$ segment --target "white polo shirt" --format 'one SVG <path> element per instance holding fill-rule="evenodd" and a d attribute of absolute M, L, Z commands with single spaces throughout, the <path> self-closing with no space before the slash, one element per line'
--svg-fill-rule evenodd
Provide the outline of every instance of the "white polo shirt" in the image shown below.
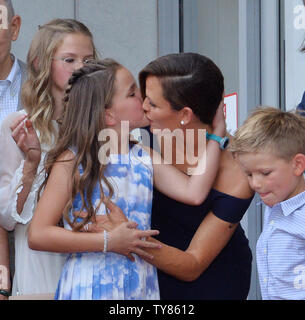
<path fill-rule="evenodd" d="M 269 300 L 292 299 L 305 300 L 305 191 L 295 196 L 272 207 L 266 207 L 263 230 L 257 243 L 256 254 L 261 291 L 263 300 Z"/>

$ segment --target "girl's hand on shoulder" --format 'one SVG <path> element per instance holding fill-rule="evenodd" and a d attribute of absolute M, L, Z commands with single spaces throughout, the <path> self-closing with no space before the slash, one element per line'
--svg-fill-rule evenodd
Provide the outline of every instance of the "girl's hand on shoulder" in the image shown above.
<path fill-rule="evenodd" d="M 224 101 L 223 98 L 219 105 L 212 124 L 213 134 L 223 137 L 225 136 L 226 132 L 226 124 L 224 114 Z"/>
<path fill-rule="evenodd" d="M 41 156 L 41 149 L 40 142 L 31 121 L 25 119 L 28 117 L 24 115 L 19 117 L 14 121 L 10 127 L 12 134 L 12 136 L 17 145 L 20 149 L 26 156 L 26 161 L 34 165 L 38 166 Z"/>

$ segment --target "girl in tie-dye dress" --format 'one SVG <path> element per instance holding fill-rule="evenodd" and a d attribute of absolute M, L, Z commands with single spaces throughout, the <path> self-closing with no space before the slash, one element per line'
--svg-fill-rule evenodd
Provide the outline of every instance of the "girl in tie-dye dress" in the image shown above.
<path fill-rule="evenodd" d="M 41 189 L 45 188 L 38 203 L 29 231 L 28 241 L 31 249 L 61 252 L 70 252 L 63 269 L 55 297 L 57 299 L 159 299 L 159 293 L 156 268 L 132 253 L 137 253 L 148 259 L 153 258 L 142 248 L 156 248 L 160 246 L 145 239 L 156 234 L 158 230 L 150 230 L 150 223 L 152 199 L 152 182 L 162 192 L 176 200 L 191 204 L 205 200 L 216 174 L 220 153 L 218 144 L 209 144 L 207 148 L 207 159 L 205 172 L 198 164 L 198 170 L 190 177 L 182 173 L 173 166 L 160 163 L 160 159 L 138 144 L 129 141 L 129 131 L 148 124 L 144 115 L 141 95 L 133 77 L 127 69 L 111 59 L 105 59 L 87 65 L 73 73 L 66 91 L 66 104 L 61 123 L 57 145 L 48 154 L 45 167 L 46 179 Z M 108 232 L 88 232 L 87 226 L 94 222 L 97 215 L 104 215 L 111 203 L 115 203 L 127 216 L 130 221 L 120 223 Z M 223 113 L 219 118 L 218 129 L 224 125 Z M 128 120 L 128 130 L 121 124 Z M 58 226 L 63 217 L 64 228 Z M 151 160 L 157 160 L 157 166 Z"/>
<path fill-rule="evenodd" d="M 156 268 L 136 255 L 134 262 L 117 253 L 89 252 L 83 253 L 73 253 L 69 255 L 63 269 L 55 297 L 57 299 L 117 299 L 121 300 L 128 299 L 159 299 L 159 291 Z M 150 156 L 141 148 L 137 145 L 134 145 L 128 154 L 120 155 L 110 155 L 110 162 L 107 166 L 104 177 L 111 178 L 111 183 L 114 188 L 114 195 L 111 200 L 124 211 L 128 219 L 134 221 L 138 224 L 138 228 L 143 230 L 150 229 L 152 198 L 152 166 Z M 99 185 L 97 183 L 92 195 L 92 201 L 97 206 L 100 202 L 101 193 Z M 74 200 L 73 205 L 73 210 L 78 211 L 82 209 L 82 201 L 79 193 Z M 105 206 L 102 204 L 96 214 L 106 214 Z M 65 228 L 70 229 L 69 224 L 65 221 Z M 70 219 L 73 220 L 72 212 L 70 210 Z M 83 171 L 80 166 L 79 171 L 82 176 Z"/>

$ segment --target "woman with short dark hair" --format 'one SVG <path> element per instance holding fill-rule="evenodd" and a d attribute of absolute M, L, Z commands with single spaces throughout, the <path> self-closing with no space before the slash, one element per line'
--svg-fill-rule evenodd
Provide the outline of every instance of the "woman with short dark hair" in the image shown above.
<path fill-rule="evenodd" d="M 152 228 L 158 229 L 160 233 L 157 239 L 163 243 L 161 249 L 149 251 L 155 256 L 150 262 L 159 268 L 158 273 L 161 299 L 246 299 L 248 295 L 250 284 L 252 256 L 247 239 L 241 226 L 240 221 L 251 203 L 253 195 L 246 178 L 240 170 L 231 153 L 227 150 L 223 150 L 220 162 L 220 167 L 212 189 L 207 199 L 200 206 L 190 206 L 171 199 L 158 191 L 154 190 L 152 217 Z M 172 130 L 179 128 L 185 132 L 192 129 L 196 138 L 198 129 L 206 129 L 210 134 L 212 121 L 218 106 L 224 96 L 224 81 L 221 71 L 209 58 L 195 53 L 169 54 L 157 59 L 148 64 L 139 74 L 140 87 L 144 101 L 143 107 L 150 122 L 150 130 L 166 128 Z M 185 173 L 191 167 L 185 151 L 183 164 L 173 164 L 181 171 Z M 195 138 L 194 148 L 188 152 L 197 152 L 198 142 Z M 223 147 L 223 137 L 219 137 L 220 147 Z"/>

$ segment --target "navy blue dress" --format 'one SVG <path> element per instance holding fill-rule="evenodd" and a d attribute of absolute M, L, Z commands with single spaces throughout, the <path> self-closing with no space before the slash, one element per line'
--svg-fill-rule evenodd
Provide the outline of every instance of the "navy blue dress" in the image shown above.
<path fill-rule="evenodd" d="M 161 299 L 166 300 L 174 299 L 183 300 L 221 300 L 246 299 L 249 291 L 250 285 L 252 256 L 248 241 L 240 224 L 239 224 L 231 239 L 226 246 L 206 270 L 201 275 L 198 279 L 192 282 L 184 282 L 163 272 L 158 269 L 158 276 Z M 181 203 L 169 198 L 155 189 L 154 193 L 152 213 L 152 229 L 157 229 L 161 232 L 156 238 L 166 244 L 178 248 L 182 250 L 186 250 L 192 238 L 202 221 L 210 210 L 219 218 L 225 221 L 233 223 L 239 222 L 251 203 L 252 199 L 239 199 L 212 189 L 204 203 L 199 206 L 192 206 Z"/>

